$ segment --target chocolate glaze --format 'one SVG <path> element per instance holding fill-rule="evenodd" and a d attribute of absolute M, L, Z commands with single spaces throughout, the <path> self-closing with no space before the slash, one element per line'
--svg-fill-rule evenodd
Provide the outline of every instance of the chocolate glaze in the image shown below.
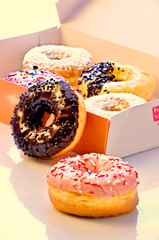
<path fill-rule="evenodd" d="M 79 108 L 78 101 L 78 97 L 73 89 L 71 88 L 69 83 L 61 80 L 51 79 L 43 83 L 35 85 L 29 88 L 28 91 L 20 96 L 19 102 L 15 108 L 13 117 L 11 121 L 13 135 L 15 143 L 19 149 L 21 149 L 24 153 L 26 155 L 37 158 L 41 158 L 53 156 L 68 146 L 73 140 L 75 136 L 78 125 L 78 114 Z M 48 126 L 43 126 L 42 118 L 46 112 L 49 114 L 53 114 L 54 118 L 53 122 Z"/>
<path fill-rule="evenodd" d="M 88 69 L 83 71 L 82 76 L 79 80 L 78 83 L 79 85 L 83 83 L 81 82 L 88 82 L 87 85 L 87 97 L 92 97 L 90 96 L 98 95 L 101 91 L 101 90 L 105 83 L 108 83 L 112 81 L 115 81 L 115 77 L 113 74 L 114 67 L 114 63 L 108 62 L 101 62 L 93 66 Z M 107 93 L 109 92 L 105 89 L 104 91 Z"/>

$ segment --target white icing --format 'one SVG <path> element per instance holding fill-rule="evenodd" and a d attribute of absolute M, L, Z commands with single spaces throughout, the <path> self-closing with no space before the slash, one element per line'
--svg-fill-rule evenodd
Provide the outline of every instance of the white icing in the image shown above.
<path fill-rule="evenodd" d="M 103 94 L 91 97 L 84 100 L 85 101 L 86 109 L 87 111 L 109 119 L 111 119 L 111 117 L 131 107 L 145 103 L 147 101 L 133 94 L 129 93 L 110 93 L 108 94 Z M 115 110 L 113 111 L 109 110 L 111 108 L 118 109 L 117 111 Z M 107 109 L 109 109 L 108 110 L 104 110 Z"/>
<path fill-rule="evenodd" d="M 63 68 L 67 69 L 71 67 L 72 67 L 78 70 L 81 70 L 88 65 L 89 67 L 92 63 L 92 57 L 90 53 L 86 50 L 82 48 L 76 48 L 60 45 L 45 45 L 33 48 L 25 54 L 23 62 L 23 65 L 28 64 L 26 65 L 30 67 L 28 68 L 32 68 L 32 66 L 37 64 L 38 65 L 43 66 L 44 70 L 46 68 L 48 69 L 57 67 L 63 69 Z"/>

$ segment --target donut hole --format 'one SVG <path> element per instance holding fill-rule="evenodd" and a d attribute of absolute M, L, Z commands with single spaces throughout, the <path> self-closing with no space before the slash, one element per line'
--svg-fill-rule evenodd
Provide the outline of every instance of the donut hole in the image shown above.
<path fill-rule="evenodd" d="M 54 121 L 55 117 L 51 112 L 51 114 L 47 112 L 44 112 L 44 114 L 42 118 L 41 117 L 42 125 L 43 129 L 45 127 L 49 127 Z"/>
<path fill-rule="evenodd" d="M 37 129 L 38 131 L 40 128 L 44 128 L 49 126 L 54 122 L 55 116 L 52 112 L 54 112 L 53 111 L 49 104 L 45 103 L 41 104 L 37 104 L 31 112 L 30 116 L 28 118 L 28 124 L 32 129 L 32 127 Z"/>

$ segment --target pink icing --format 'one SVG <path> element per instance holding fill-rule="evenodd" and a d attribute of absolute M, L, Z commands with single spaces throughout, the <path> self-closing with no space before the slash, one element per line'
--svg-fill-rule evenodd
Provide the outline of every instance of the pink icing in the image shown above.
<path fill-rule="evenodd" d="M 81 194 L 86 193 L 96 196 L 100 196 L 100 197 L 116 195 L 120 194 L 125 193 L 137 186 L 139 182 L 137 181 L 138 177 L 138 173 L 134 169 L 134 168 L 127 163 L 118 158 L 102 154 L 91 153 L 86 155 L 73 157 L 64 159 L 55 164 L 51 169 L 47 176 L 47 181 L 54 186 L 66 190 L 76 192 Z"/>
<path fill-rule="evenodd" d="M 44 81 L 48 80 L 52 78 L 55 78 L 61 80 L 66 80 L 63 77 L 55 73 L 50 72 L 46 70 L 43 70 L 39 71 L 32 69 L 34 70 L 22 70 L 24 69 L 10 73 L 7 74 L 4 79 L 7 81 L 11 82 L 18 85 L 28 88 L 37 83 L 46 82 Z"/>

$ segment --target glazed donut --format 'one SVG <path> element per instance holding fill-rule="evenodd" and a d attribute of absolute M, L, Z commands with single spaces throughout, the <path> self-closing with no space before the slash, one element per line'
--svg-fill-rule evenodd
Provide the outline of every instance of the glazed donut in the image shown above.
<path fill-rule="evenodd" d="M 86 110 L 91 113 L 96 114 L 102 117 L 107 117 L 105 118 L 109 119 L 120 112 L 132 107 L 145 103 L 146 103 L 146 100 L 135 95 L 130 93 L 108 93 L 110 94 L 106 94 L 98 95 L 88 98 L 84 100 L 86 106 Z"/>
<path fill-rule="evenodd" d="M 79 88 L 85 98 L 88 97 L 101 94 L 115 92 L 119 93 L 121 92 L 132 93 L 140 97 L 145 99 L 147 101 L 151 101 L 152 97 L 155 90 L 155 81 L 151 75 L 147 73 L 143 70 L 137 67 L 129 65 L 124 65 L 117 63 L 105 62 L 101 62 L 84 71 L 82 75 L 78 80 Z"/>
<path fill-rule="evenodd" d="M 39 71 L 35 70 L 20 69 L 20 70 L 13 72 L 7 74 L 4 78 L 4 80 L 8 81 L 23 87 L 28 88 L 37 83 L 40 83 L 45 82 L 45 81 L 55 77 L 57 79 L 66 80 L 63 77 L 58 75 L 59 74 L 54 73 L 44 70 Z"/>
<path fill-rule="evenodd" d="M 101 154 L 92 153 L 79 156 L 63 159 L 53 166 L 47 176 L 47 181 L 49 188 L 49 196 L 52 203 L 58 210 L 75 215 L 91 217 L 99 217 L 114 216 L 132 211 L 138 203 L 138 194 L 137 190 L 138 178 L 138 174 L 133 167 L 124 162 L 119 158 Z"/>
<path fill-rule="evenodd" d="M 65 81 L 54 78 L 48 80 L 43 83 L 34 85 L 28 89 L 28 91 L 21 95 L 18 103 L 15 108 L 13 117 L 11 121 L 12 128 L 12 132 L 16 146 L 24 152 L 24 154 L 30 157 L 40 158 L 55 157 L 59 156 L 67 152 L 71 151 L 78 141 L 82 134 L 85 124 L 86 118 L 86 114 L 85 105 L 82 97 L 75 90 L 71 88 L 69 83 Z"/>
<path fill-rule="evenodd" d="M 82 75 L 82 71 L 86 69 L 92 65 L 92 57 L 90 53 L 86 50 L 82 48 L 78 48 L 60 45 L 44 45 L 37 47 L 33 48 L 26 53 L 24 57 L 23 64 L 23 68 L 26 69 L 36 69 L 41 70 L 45 69 L 51 71 L 51 72 L 55 72 L 61 75 L 69 81 L 72 87 L 76 89 L 78 88 L 78 78 Z"/>

